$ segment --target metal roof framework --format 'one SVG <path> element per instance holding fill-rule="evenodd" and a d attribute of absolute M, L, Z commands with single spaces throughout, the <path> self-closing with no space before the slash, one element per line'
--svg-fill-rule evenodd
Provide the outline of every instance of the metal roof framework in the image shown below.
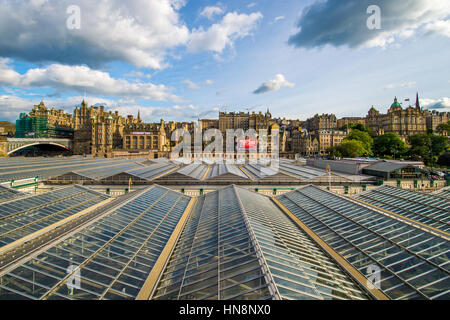
<path fill-rule="evenodd" d="M 163 187 L 155 185 L 126 196 L 111 207 L 100 207 L 96 218 L 76 227 L 60 238 L 55 238 L 41 248 L 0 271 L 0 299 L 281 299 L 448 299 L 450 295 L 449 239 L 394 218 L 388 213 L 309 185 L 273 199 L 233 185 L 196 198 L 192 198 Z M 51 193 L 24 199 L 23 211 L 11 206 L 0 209 L 0 220 L 23 221 L 29 216 L 33 219 L 11 231 L 9 235 L 33 226 L 44 231 L 51 221 L 62 221 L 67 202 L 72 208 L 93 207 L 81 197 L 108 197 L 80 186 L 57 189 L 51 198 Z M 369 266 L 380 269 L 381 290 L 370 288 L 367 281 Z M 80 281 L 80 286 L 73 286 L 73 279 Z M 10 205 L 20 199 L 4 203 Z M 28 232 L 18 240 L 26 239 Z M 45 209 L 47 216 L 40 213 Z"/>
<path fill-rule="evenodd" d="M 0 203 L 7 201 L 23 196 L 27 195 L 26 194 L 22 192 L 16 190 L 0 185 Z"/>
<path fill-rule="evenodd" d="M 110 197 L 79 186 L 71 186 L 58 189 L 47 193 L 19 199 L 0 204 L 0 251 L 3 251 L 4 247 L 14 242 L 55 223 L 95 205 L 100 203 Z"/>
<path fill-rule="evenodd" d="M 14 267 L 0 275 L 0 299 L 134 299 L 142 286 L 170 236 L 191 200 L 189 197 L 159 186 L 152 186 L 138 193 L 118 207 L 113 208 L 92 223 L 85 226 L 43 250 L 32 255 L 22 264 Z M 80 275 L 80 286 L 70 287 L 71 279 Z"/>
<path fill-rule="evenodd" d="M 445 198 L 429 194 L 425 194 L 384 185 L 361 193 L 354 196 L 355 199 L 360 200 L 371 205 L 402 215 L 402 216 L 419 222 L 438 229 L 445 232 L 450 236 L 450 202 Z"/>
<path fill-rule="evenodd" d="M 321 250 L 318 245 L 296 226 L 269 198 L 235 186 L 229 186 L 199 198 L 173 252 L 155 286 L 150 298 L 155 299 L 216 299 L 220 300 L 239 299 L 368 299 L 366 293 L 342 271 L 340 267 Z"/>
<path fill-rule="evenodd" d="M 365 274 L 374 267 L 380 270 L 380 286 L 382 291 L 392 299 L 450 299 L 449 276 L 450 268 L 449 258 L 450 250 L 450 244 L 448 240 L 430 233 L 384 214 L 369 207 L 362 206 L 343 197 L 336 195 L 313 186 L 306 186 L 298 190 L 276 197 L 284 206 L 357 269 Z"/>

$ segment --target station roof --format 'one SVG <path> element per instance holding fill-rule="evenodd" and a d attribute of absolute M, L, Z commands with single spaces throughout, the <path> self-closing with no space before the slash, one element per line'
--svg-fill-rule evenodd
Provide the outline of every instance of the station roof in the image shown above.
<path fill-rule="evenodd" d="M 102 202 L 110 197 L 80 186 L 71 186 L 62 188 L 43 194 L 21 198 L 16 200 L 0 203 L 0 249 L 5 246 L 37 231 Z"/>
<path fill-rule="evenodd" d="M 306 166 L 301 166 L 293 164 L 289 164 L 285 162 L 280 162 L 280 171 L 286 173 L 299 179 L 304 181 L 309 180 L 319 177 L 323 176 L 327 173 L 323 170 L 320 170 L 312 167 Z"/>
<path fill-rule="evenodd" d="M 169 162 L 156 162 L 153 164 L 148 166 L 142 167 L 135 167 L 128 170 L 113 174 L 102 179 L 100 181 L 106 182 L 111 181 L 111 182 L 124 181 L 127 183 L 131 178 L 133 182 L 140 181 L 151 181 L 177 168 L 175 165 Z"/>
<path fill-rule="evenodd" d="M 0 203 L 14 199 L 25 195 L 25 194 L 19 191 L 0 185 Z"/>
<path fill-rule="evenodd" d="M 357 199 L 378 207 L 401 215 L 427 225 L 449 233 L 450 237 L 450 203 L 447 199 L 434 195 L 415 192 L 384 185 L 353 196 Z"/>
<path fill-rule="evenodd" d="M 14 158 L 0 159 L 0 182 L 5 182 L 11 180 L 17 180 L 31 178 L 38 176 L 41 181 L 44 180 L 71 172 L 78 172 L 82 175 L 89 175 L 89 171 L 103 171 L 127 164 L 142 162 L 143 159 L 134 160 L 122 159 L 109 159 L 95 158 L 95 159 L 76 156 L 77 157 L 55 158 Z"/>
<path fill-rule="evenodd" d="M 249 164 L 242 167 L 243 171 L 249 175 L 254 181 L 270 183 L 268 182 L 279 182 L 290 183 L 294 184 L 299 182 L 299 180 L 291 176 L 281 172 L 273 168 L 262 166 L 258 164 Z"/>
<path fill-rule="evenodd" d="M 237 299 L 368 299 L 367 295 L 320 249 L 318 245 L 296 226 L 269 198 L 235 186 L 229 186 L 199 198 L 162 275 L 151 299 L 180 299 L 184 300 L 199 299 L 216 299 L 220 300 Z"/>
<path fill-rule="evenodd" d="M 245 174 L 237 165 L 231 164 L 215 164 L 208 173 L 206 177 L 206 181 L 212 181 L 216 182 L 221 181 L 225 182 L 232 183 L 239 181 L 251 181 L 249 177 L 245 175 Z"/>
<path fill-rule="evenodd" d="M 357 269 L 366 274 L 373 270 L 380 270 L 380 289 L 392 299 L 450 299 L 449 277 L 450 267 L 449 261 L 450 245 L 448 239 L 438 236 L 379 211 L 313 186 L 307 186 L 277 197 L 282 204 L 308 227 Z"/>
<path fill-rule="evenodd" d="M 58 241 L 36 256 L 31 256 L 19 266 L 0 276 L 0 299 L 134 299 L 139 291 L 190 201 L 189 197 L 159 186 L 152 186 L 140 192 L 92 223 L 70 236 Z M 76 274 L 80 275 L 80 285 L 70 290 L 67 286 L 68 277 Z"/>
<path fill-rule="evenodd" d="M 308 186 L 271 198 L 233 185 L 193 198 L 164 187 L 154 185 L 116 199 L 114 203 L 95 208 L 96 218 L 74 228 L 69 226 L 65 236 L 51 239 L 36 252 L 29 252 L 6 268 L 0 268 L 0 299 L 133 299 L 145 297 L 153 299 L 365 299 L 385 297 L 392 299 L 450 299 L 450 242 L 444 231 L 440 233 L 433 232 L 428 224 L 420 224 L 406 213 L 371 206 L 356 198 L 346 198 L 313 186 Z M 44 194 L 0 203 L 0 250 L 17 239 L 21 240 L 28 235 L 105 200 L 109 197 L 80 186 L 70 186 Z M 394 193 L 398 207 L 434 200 L 432 209 L 448 210 L 448 201 L 440 196 L 426 195 L 423 199 L 410 192 L 406 195 Z M 374 269 L 380 272 L 380 290 L 370 291 L 366 281 Z M 68 287 L 69 277 L 78 277 L 80 285 Z M 375 188 L 389 194 L 390 188 Z M 192 167 L 185 171 L 192 172 L 199 169 Z"/>
<path fill-rule="evenodd" d="M 413 165 L 409 163 L 396 162 L 390 161 L 381 161 L 373 164 L 364 168 L 363 171 L 367 170 L 383 172 L 389 173 L 394 171 L 400 169 L 407 167 L 413 167 Z"/>
<path fill-rule="evenodd" d="M 446 187 L 444 188 L 439 190 L 432 193 L 434 195 L 448 199 L 450 199 L 450 187 Z"/>

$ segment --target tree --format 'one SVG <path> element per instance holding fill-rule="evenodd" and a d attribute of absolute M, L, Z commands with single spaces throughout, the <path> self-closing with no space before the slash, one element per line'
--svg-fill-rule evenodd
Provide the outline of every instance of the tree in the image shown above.
<path fill-rule="evenodd" d="M 420 134 L 409 137 L 409 140 L 411 147 L 408 153 L 411 158 L 419 158 L 424 161 L 427 166 L 433 165 L 437 161 L 438 157 L 449 149 L 449 142 L 447 137 L 429 134 Z"/>
<path fill-rule="evenodd" d="M 340 130 L 346 130 L 348 129 L 353 130 L 357 130 L 369 133 L 370 135 L 371 133 L 371 129 L 362 124 L 358 123 L 348 123 L 340 128 Z"/>
<path fill-rule="evenodd" d="M 450 132 L 450 119 L 447 123 L 443 123 L 439 124 L 436 128 L 436 132 L 440 133 L 441 135 L 444 132 Z"/>
<path fill-rule="evenodd" d="M 382 135 L 375 138 L 373 144 L 373 150 L 374 154 L 380 157 L 392 157 L 396 158 L 397 156 L 400 157 L 405 154 L 408 150 L 406 143 L 395 133 L 387 133 Z"/>
<path fill-rule="evenodd" d="M 445 152 L 439 157 L 438 162 L 437 160 L 438 165 L 446 167 L 450 167 L 450 152 Z"/>
<path fill-rule="evenodd" d="M 365 150 L 364 155 L 368 156 L 372 155 L 372 147 L 373 141 L 372 137 L 366 132 L 355 129 L 354 128 L 344 140 L 345 141 L 350 141 L 354 140 L 362 142 L 363 145 Z"/>
<path fill-rule="evenodd" d="M 343 157 L 347 157 L 351 158 L 360 157 L 366 154 L 367 151 L 364 146 L 363 142 L 356 140 L 347 140 L 349 141 L 344 141 L 342 144 L 337 147 L 336 148 L 336 152 L 337 156 Z"/>

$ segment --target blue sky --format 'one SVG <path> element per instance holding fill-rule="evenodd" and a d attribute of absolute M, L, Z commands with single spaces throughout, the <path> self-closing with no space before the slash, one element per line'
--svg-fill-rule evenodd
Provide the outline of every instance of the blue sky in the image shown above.
<path fill-rule="evenodd" d="M 397 95 L 400 101 L 409 98 L 413 101 L 418 90 L 424 107 L 450 112 L 450 40 L 450 2 L 437 0 L 250 0 L 246 1 L 172 0 L 89 1 L 85 0 L 30 0 L 24 1 L 0 0 L 0 120 L 14 121 L 20 112 L 27 112 L 42 100 L 49 106 L 70 112 L 86 96 L 89 104 L 104 104 L 109 110 L 119 110 L 122 115 L 141 113 L 144 120 L 151 122 L 161 119 L 187 121 L 208 117 L 216 118 L 219 110 L 236 111 L 265 111 L 268 107 L 274 116 L 298 119 L 305 119 L 317 113 L 334 113 L 340 116 L 364 116 L 372 105 L 384 113 Z M 380 9 L 381 29 L 369 30 L 366 22 L 372 15 L 366 9 L 375 3 Z M 66 9 L 75 4 L 80 10 L 80 28 L 69 29 L 66 21 L 73 16 Z"/>

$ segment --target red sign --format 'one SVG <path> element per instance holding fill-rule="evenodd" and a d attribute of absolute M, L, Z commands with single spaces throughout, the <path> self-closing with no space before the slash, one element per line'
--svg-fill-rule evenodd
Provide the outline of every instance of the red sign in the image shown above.
<path fill-rule="evenodd" d="M 257 139 L 240 139 L 239 142 L 239 148 L 241 149 L 245 149 L 247 150 L 252 149 L 256 149 L 257 147 Z"/>

